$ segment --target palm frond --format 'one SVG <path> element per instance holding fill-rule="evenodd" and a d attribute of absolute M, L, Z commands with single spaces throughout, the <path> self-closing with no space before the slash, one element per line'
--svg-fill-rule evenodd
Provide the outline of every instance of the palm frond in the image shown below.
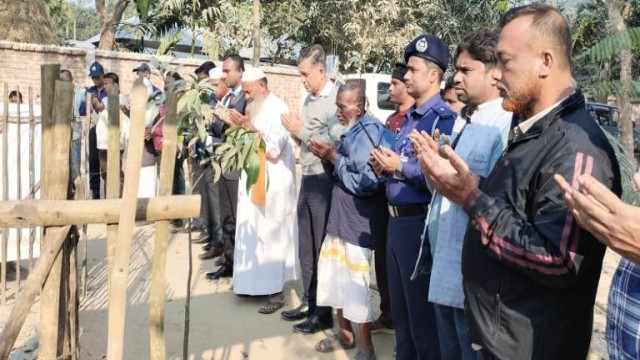
<path fill-rule="evenodd" d="M 592 62 L 601 63 L 610 60 L 619 55 L 621 51 L 628 49 L 640 48 L 640 27 L 631 27 L 633 28 L 628 28 L 624 31 L 615 33 L 604 38 L 598 42 L 592 47 L 579 55 L 576 59 L 580 60 L 586 57 L 590 58 Z"/>
<path fill-rule="evenodd" d="M 175 45 L 181 41 L 183 34 L 181 28 L 173 28 L 173 29 L 164 34 L 161 39 L 160 43 L 156 51 L 156 55 L 167 55 L 171 48 Z"/>
<path fill-rule="evenodd" d="M 584 90 L 596 98 L 605 98 L 609 95 L 619 95 L 626 91 L 632 97 L 640 97 L 640 82 L 632 80 L 630 81 L 623 81 L 616 80 L 612 81 L 599 82 L 594 85 Z"/>

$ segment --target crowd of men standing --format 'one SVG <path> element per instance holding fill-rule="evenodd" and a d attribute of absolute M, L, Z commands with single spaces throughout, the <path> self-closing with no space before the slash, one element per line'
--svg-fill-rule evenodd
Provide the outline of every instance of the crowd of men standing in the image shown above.
<path fill-rule="evenodd" d="M 301 51 L 297 67 L 308 95 L 298 117 L 269 88 L 267 77 L 259 68 L 245 68 L 242 57 L 234 54 L 224 57 L 221 69 L 207 61 L 195 71 L 201 80 L 211 81 L 217 91 L 211 100 L 218 110 L 208 125 L 206 139 L 198 143 L 191 159 L 194 171 L 190 176 L 202 198 L 202 213 L 190 229 L 202 232 L 192 243 L 203 245 L 202 260 L 217 258 L 218 269 L 205 275 L 210 280 L 233 277 L 235 294 L 245 296 L 269 296 L 258 312 L 271 315 L 286 304 L 282 290 L 286 282 L 302 278 L 303 292 L 300 306 L 280 312 L 283 320 L 295 322 L 293 331 L 307 335 L 334 328 L 334 310 L 339 332 L 317 344 L 315 350 L 324 353 L 357 347 L 356 360 L 376 359 L 372 332 L 395 333 L 397 359 L 585 359 L 590 346 L 595 298 L 606 245 L 625 256 L 612 284 L 607 331 L 612 359 L 636 359 L 640 356 L 639 305 L 640 209 L 620 203 L 623 177 L 614 150 L 600 127 L 587 112 L 584 96 L 571 79 L 571 36 L 566 18 L 552 6 L 536 4 L 512 9 L 505 14 L 498 30 L 481 29 L 465 36 L 453 55 L 455 73 L 441 96 L 441 85 L 450 60 L 449 45 L 431 33 L 418 36 L 404 49 L 404 62 L 394 69 L 389 93 L 398 110 L 384 122 L 367 113 L 365 90 L 361 82 L 334 83 L 328 76 L 323 48 L 317 44 Z M 262 175 L 249 187 L 246 173 L 225 173 L 214 183 L 211 165 L 205 161 L 225 138 L 226 130 L 236 125 L 259 133 L 265 144 L 258 152 Z M 373 257 L 381 301 L 379 318 L 374 318 L 370 290 L 370 267 Z M 104 80 L 96 79 L 91 106 L 99 113 L 105 106 Z M 294 148 L 299 146 L 300 188 L 296 190 Z M 148 125 L 153 128 L 162 116 L 161 110 Z M 91 77 L 104 70 L 94 63 Z M 88 105 L 83 103 L 77 107 L 82 114 Z M 149 66 L 134 70 L 146 73 Z"/>

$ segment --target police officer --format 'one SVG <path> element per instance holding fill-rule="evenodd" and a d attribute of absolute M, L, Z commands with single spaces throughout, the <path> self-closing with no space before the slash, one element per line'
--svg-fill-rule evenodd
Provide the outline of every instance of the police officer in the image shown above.
<path fill-rule="evenodd" d="M 424 177 L 420 170 L 417 158 L 411 147 L 408 136 L 414 129 L 432 134 L 437 129 L 443 134 L 450 135 L 456 116 L 446 105 L 440 95 L 440 85 L 444 72 L 448 66 L 449 52 L 447 44 L 437 37 L 429 34 L 423 34 L 415 39 L 406 47 L 404 56 L 408 71 L 404 78 L 407 91 L 415 100 L 415 105 L 408 110 L 405 121 L 397 135 L 395 149 L 381 148 L 372 151 L 370 159 L 377 173 L 391 176 L 386 186 L 390 215 L 388 233 L 387 266 L 391 305 L 396 337 L 397 359 L 440 359 L 439 343 L 433 305 L 427 301 L 430 276 L 424 273 L 414 280 L 410 280 L 420 248 L 421 236 L 431 197 Z"/>

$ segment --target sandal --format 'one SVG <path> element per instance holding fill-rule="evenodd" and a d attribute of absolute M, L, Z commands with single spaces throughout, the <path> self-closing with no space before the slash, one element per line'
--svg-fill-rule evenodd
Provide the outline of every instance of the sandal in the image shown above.
<path fill-rule="evenodd" d="M 322 340 L 315 345 L 315 350 L 321 353 L 329 353 L 337 350 L 336 341 L 340 347 L 345 350 L 349 350 L 355 348 L 355 341 L 348 343 L 340 338 L 339 336 L 334 336 Z"/>
<path fill-rule="evenodd" d="M 258 312 L 262 314 L 271 314 L 275 312 L 284 306 L 284 302 L 276 302 L 269 300 L 267 302 L 262 305 L 263 306 L 259 308 Z"/>
<path fill-rule="evenodd" d="M 376 356 L 374 352 L 371 356 L 368 356 L 363 353 L 359 351 L 358 351 L 353 359 L 354 360 L 376 360 Z"/>

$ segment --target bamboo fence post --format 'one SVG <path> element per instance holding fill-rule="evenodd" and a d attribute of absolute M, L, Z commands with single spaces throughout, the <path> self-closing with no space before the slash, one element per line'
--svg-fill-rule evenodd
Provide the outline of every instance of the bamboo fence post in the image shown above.
<path fill-rule="evenodd" d="M 43 91 L 43 99 L 42 136 L 43 140 L 42 155 L 42 194 L 44 199 L 67 199 L 69 187 L 69 156 L 71 137 L 70 120 L 73 108 L 73 84 L 69 82 L 58 80 L 60 64 L 50 65 L 42 65 Z M 39 356 L 46 359 L 54 359 L 63 352 L 64 331 L 68 317 L 61 314 L 61 309 L 67 310 L 64 287 L 66 283 L 64 273 L 69 268 L 63 269 L 64 251 L 61 251 L 56 259 L 42 289 L 41 302 L 40 351 Z M 45 233 L 44 245 L 47 249 L 50 245 L 49 235 Z M 54 83 L 55 88 L 51 90 L 50 83 Z M 54 101 L 50 106 L 45 101 Z"/>
<path fill-rule="evenodd" d="M 79 328 L 79 320 L 78 316 L 79 308 L 78 279 L 77 255 L 78 235 L 77 226 L 72 233 L 72 240 L 70 244 L 71 248 L 70 257 L 70 272 L 71 276 L 69 282 L 69 293 L 70 295 L 68 304 L 70 342 L 69 342 L 71 354 L 71 360 L 75 360 L 78 358 Z"/>
<path fill-rule="evenodd" d="M 7 202 L 8 198 L 8 121 L 9 115 L 8 84 L 4 82 L 4 91 L 3 95 L 4 111 L 2 130 L 2 200 Z M 7 269 L 8 235 L 7 231 L 4 227 L 0 232 L 1 237 L 2 255 L 0 270 L 3 274 L 0 274 L 2 297 L 2 304 L 6 304 L 7 284 Z"/>
<path fill-rule="evenodd" d="M 88 149 L 89 124 L 91 108 L 90 105 L 90 94 L 85 94 L 85 104 L 87 104 L 85 114 L 80 114 L 81 118 L 81 126 L 82 130 L 81 137 L 81 151 L 80 174 L 80 182 L 83 189 L 80 198 L 86 200 L 89 196 L 88 182 L 89 180 L 87 173 Z M 82 294 L 83 298 L 86 297 L 87 288 L 88 262 L 87 264 L 88 252 L 87 224 L 82 224 L 81 231 L 81 239 L 83 246 L 82 250 L 83 254 L 81 266 L 82 270 L 81 280 L 82 284 Z"/>
<path fill-rule="evenodd" d="M 71 227 L 72 226 L 68 225 L 61 228 L 50 228 L 47 233 L 49 242 L 49 248 L 42 252 L 39 259 L 25 282 L 23 291 L 18 296 L 4 328 L 0 334 L 0 359 L 8 359 L 10 353 L 36 297 L 40 292 L 46 277 L 49 272 L 63 245 Z M 44 360 L 43 354 L 38 356 Z"/>
<path fill-rule="evenodd" d="M 108 92 L 108 134 L 107 167 L 105 198 L 112 199 L 120 197 L 121 174 L 120 165 L 120 117 L 119 90 L 111 88 Z M 118 235 L 118 224 L 107 224 L 107 246 L 108 252 L 107 256 L 108 270 L 109 275 L 112 269 L 114 253 Z"/>
<path fill-rule="evenodd" d="M 143 82 L 142 77 L 138 77 L 133 86 L 131 102 L 131 128 L 125 176 L 125 183 L 123 195 L 123 204 L 119 219 L 118 242 L 114 256 L 109 293 L 108 338 L 107 358 L 113 360 L 123 359 L 125 322 L 126 314 L 126 297 L 129 268 L 129 260 L 135 217 L 137 196 L 142 160 L 143 143 L 147 89 Z"/>
<path fill-rule="evenodd" d="M 192 275 L 193 271 L 192 246 L 190 245 L 192 240 L 192 217 L 188 217 L 188 240 L 187 244 L 188 252 L 188 272 L 185 307 L 185 321 L 183 339 L 183 359 L 187 359 L 189 354 L 189 344 L 190 322 L 190 311 L 191 289 Z M 192 162 L 188 160 L 187 165 L 189 174 L 192 174 Z M 191 183 L 188 189 L 188 193 L 191 194 L 194 188 Z"/>
<path fill-rule="evenodd" d="M 162 360 L 166 359 L 164 328 L 165 294 L 165 283 L 166 261 L 167 244 L 169 236 L 169 221 L 165 220 L 156 223 L 155 238 L 149 305 L 150 347 L 151 360 Z M 163 141 L 159 191 L 159 196 L 168 196 L 172 194 L 177 146 L 177 98 L 175 92 L 167 92 L 166 111 L 163 126 Z"/>
<path fill-rule="evenodd" d="M 21 115 L 21 104 L 22 98 L 19 86 L 17 85 L 16 90 L 18 94 L 16 127 L 16 149 L 17 173 L 16 177 L 17 183 L 17 200 L 22 200 L 22 167 L 21 146 L 22 142 L 21 129 L 22 122 Z M 21 278 L 20 260 L 21 256 L 21 245 L 22 229 L 16 229 L 17 236 L 16 241 L 16 294 L 20 292 Z"/>
<path fill-rule="evenodd" d="M 33 91 L 32 87 L 29 87 L 29 158 L 29 184 L 30 194 L 29 198 L 31 199 L 35 198 L 35 193 L 34 189 L 35 181 L 35 120 L 33 109 L 34 104 L 33 101 Z M 29 228 L 29 271 L 33 270 L 33 249 L 35 241 L 35 228 Z"/>

